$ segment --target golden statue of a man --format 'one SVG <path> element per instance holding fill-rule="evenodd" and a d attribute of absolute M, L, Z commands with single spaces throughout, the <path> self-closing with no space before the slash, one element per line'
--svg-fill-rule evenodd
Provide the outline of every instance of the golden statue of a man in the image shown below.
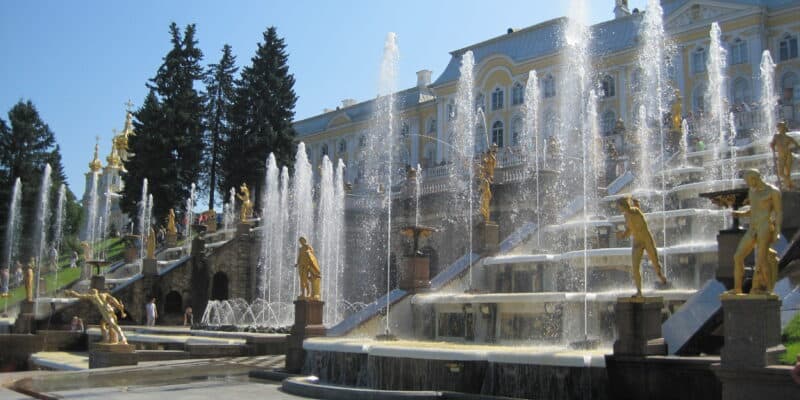
<path fill-rule="evenodd" d="M 30 261 L 26 267 L 24 275 L 24 283 L 26 294 L 26 300 L 29 302 L 33 302 L 34 298 L 34 292 L 33 294 L 34 284 L 34 276 L 35 258 L 31 257 Z"/>
<path fill-rule="evenodd" d="M 672 132 L 681 132 L 682 128 L 682 102 L 680 90 L 676 89 L 675 92 L 675 98 L 671 108 L 672 128 Z"/>
<path fill-rule="evenodd" d="M 298 269 L 301 293 L 299 297 L 302 299 L 310 298 L 316 300 L 321 298 L 320 284 L 321 278 L 321 270 L 313 249 L 304 237 L 299 238 L 300 247 L 298 254 L 296 268 Z"/>
<path fill-rule="evenodd" d="M 87 294 L 81 294 L 71 290 L 67 290 L 63 293 L 67 296 L 89 301 L 96 306 L 102 317 L 100 327 L 103 337 L 103 342 L 110 344 L 127 344 L 127 340 L 123 332 L 118 323 L 115 311 L 119 310 L 123 318 L 126 316 L 123 304 L 109 293 L 102 293 L 93 287 Z"/>
<path fill-rule="evenodd" d="M 624 232 L 617 232 L 617 237 L 621 239 L 627 237 L 631 237 L 632 243 L 632 274 L 637 291 L 635 297 L 642 297 L 642 282 L 640 268 L 641 261 L 644 251 L 647 251 L 648 256 L 662 284 L 668 282 L 662 272 L 655 244 L 644 215 L 638 205 L 638 201 L 631 198 L 621 198 L 617 200 L 617 205 L 619 209 L 624 215 L 626 228 Z"/>
<path fill-rule="evenodd" d="M 149 259 L 155 259 L 156 236 L 153 228 L 151 227 L 148 234 L 146 244 L 146 252 L 147 250 L 146 257 Z"/>
<path fill-rule="evenodd" d="M 175 219 L 175 214 L 174 209 L 171 208 L 169 211 L 167 221 L 167 231 L 171 234 L 177 234 L 177 231 Z"/>
<path fill-rule="evenodd" d="M 781 193 L 777 188 L 763 181 L 759 172 L 754 169 L 746 169 L 741 172 L 742 176 L 749 188 L 748 193 L 749 209 L 740 211 L 734 211 L 734 215 L 739 217 L 750 216 L 750 226 L 740 241 L 734 254 L 734 288 L 728 292 L 732 294 L 741 294 L 744 269 L 744 259 L 756 248 L 755 273 L 753 289 L 750 293 L 771 293 L 777 274 L 777 253 L 771 251 L 771 245 L 777 240 L 781 230 L 782 218 L 783 220 Z"/>
<path fill-rule="evenodd" d="M 242 202 L 240 212 L 240 221 L 244 223 L 250 218 L 252 217 L 253 208 L 252 207 L 252 203 L 250 199 L 250 192 L 245 182 L 240 186 L 240 194 L 237 194 L 237 198 Z"/>
<path fill-rule="evenodd" d="M 493 183 L 495 170 L 497 163 L 496 155 L 497 151 L 497 145 L 493 144 L 488 151 L 484 153 L 480 167 L 479 188 L 481 194 L 480 201 L 480 212 L 484 219 L 485 223 L 490 223 L 490 203 L 492 198 L 491 185 Z"/>
<path fill-rule="evenodd" d="M 792 151 L 796 149 L 800 149 L 800 144 L 793 138 L 787 134 L 788 128 L 785 120 L 777 124 L 777 132 L 773 137 L 770 146 L 776 157 L 776 174 L 779 178 L 779 184 L 783 189 L 790 190 L 794 187 L 791 177 L 791 172 L 793 161 Z"/>

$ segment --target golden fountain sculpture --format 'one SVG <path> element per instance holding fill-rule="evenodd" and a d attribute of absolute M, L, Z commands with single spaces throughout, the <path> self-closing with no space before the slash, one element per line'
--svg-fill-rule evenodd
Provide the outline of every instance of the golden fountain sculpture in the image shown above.
<path fill-rule="evenodd" d="M 24 285 L 26 293 L 26 300 L 29 302 L 33 302 L 34 298 L 33 290 L 34 286 L 34 276 L 35 258 L 31 257 L 30 261 L 26 267 L 24 275 Z"/>
<path fill-rule="evenodd" d="M 297 262 L 295 266 L 298 269 L 301 293 L 299 299 L 306 299 L 321 300 L 320 286 L 321 278 L 321 270 L 313 249 L 304 237 L 299 237 L 300 248 L 298 252 Z"/>
<path fill-rule="evenodd" d="M 792 151 L 800 148 L 800 144 L 793 138 L 787 134 L 788 129 L 786 121 L 781 121 L 777 126 L 777 133 L 774 135 L 770 145 L 775 157 L 776 174 L 779 179 L 779 186 L 785 190 L 792 190 L 794 187 L 791 177 L 791 171 L 793 163 L 793 158 Z"/>
<path fill-rule="evenodd" d="M 83 294 L 70 290 L 64 292 L 66 296 L 77 298 L 81 300 L 87 300 L 96 306 L 102 317 L 100 327 L 103 339 L 103 343 L 112 344 L 127 344 L 127 340 L 123 332 L 118 323 L 115 311 L 119 310 L 123 319 L 126 315 L 123 304 L 117 299 L 108 293 L 102 293 L 92 287 L 87 294 Z"/>
<path fill-rule="evenodd" d="M 250 199 L 250 192 L 245 182 L 240 186 L 240 194 L 237 194 L 237 198 L 242 202 L 240 212 L 240 222 L 244 223 L 252 217 L 253 212 L 253 208 L 252 203 Z"/>
<path fill-rule="evenodd" d="M 742 294 L 742 288 L 744 269 L 744 259 L 756 248 L 755 269 L 751 294 L 770 294 L 774 287 L 777 277 L 778 254 L 770 247 L 779 237 L 783 218 L 781 192 L 774 186 L 764 181 L 758 171 L 754 169 L 747 169 L 740 172 L 749 188 L 748 197 L 750 208 L 742 211 L 733 211 L 734 215 L 739 217 L 750 216 L 750 226 L 740 241 L 734 254 L 734 288 L 727 294 Z"/>
<path fill-rule="evenodd" d="M 167 232 L 171 234 L 176 235 L 177 231 L 175 219 L 175 214 L 174 209 L 170 208 L 167 219 Z"/>
<path fill-rule="evenodd" d="M 147 259 L 155 259 L 156 236 L 154 229 L 151 227 L 148 234 L 146 242 L 146 255 Z"/>
<path fill-rule="evenodd" d="M 479 179 L 480 179 L 479 188 L 481 194 L 480 199 L 480 212 L 484 219 L 484 223 L 490 223 L 490 205 L 492 197 L 491 186 L 494 180 L 494 175 L 497 162 L 496 156 L 497 150 L 497 145 L 493 144 L 488 151 L 485 152 L 481 160 Z"/>
<path fill-rule="evenodd" d="M 631 237 L 632 243 L 632 273 L 634 282 L 636 286 L 636 293 L 634 297 L 642 297 L 642 282 L 640 268 L 641 261 L 644 251 L 647 251 L 648 256 L 662 284 L 666 284 L 667 280 L 663 274 L 661 269 L 655 244 L 644 215 L 639 207 L 639 203 L 636 199 L 625 197 L 617 200 L 617 206 L 624 215 L 626 228 L 624 232 L 617 232 L 617 237 L 621 239 L 627 237 Z"/>

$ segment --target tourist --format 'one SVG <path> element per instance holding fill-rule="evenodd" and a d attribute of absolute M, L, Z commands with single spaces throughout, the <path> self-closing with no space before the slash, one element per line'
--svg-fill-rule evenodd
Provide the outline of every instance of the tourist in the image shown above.
<path fill-rule="evenodd" d="M 153 297 L 146 305 L 146 320 L 147 318 L 146 326 L 154 326 L 158 315 L 155 302 L 157 298 Z"/>
<path fill-rule="evenodd" d="M 55 244 L 52 244 L 50 248 L 49 254 L 50 258 L 50 265 L 51 271 L 57 271 L 58 267 L 58 251 Z"/>
<path fill-rule="evenodd" d="M 70 260 L 70 268 L 77 268 L 78 255 L 76 251 L 73 251 Z"/>
<path fill-rule="evenodd" d="M 189 306 L 185 308 L 184 320 L 183 325 L 186 326 L 192 326 L 193 324 L 193 315 L 192 308 L 193 307 Z"/>
<path fill-rule="evenodd" d="M 15 283 L 15 287 L 20 287 L 23 283 L 24 276 L 21 263 L 18 261 L 16 261 L 16 266 L 14 276 Z"/>
<path fill-rule="evenodd" d="M 77 316 L 73 316 L 70 326 L 70 331 L 75 332 L 83 332 L 84 328 L 82 319 Z"/>

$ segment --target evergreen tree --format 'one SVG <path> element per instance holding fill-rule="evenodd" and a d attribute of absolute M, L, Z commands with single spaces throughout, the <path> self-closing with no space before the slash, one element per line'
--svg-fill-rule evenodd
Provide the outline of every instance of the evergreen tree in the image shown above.
<path fill-rule="evenodd" d="M 270 27 L 263 34 L 263 43 L 259 43 L 251 65 L 244 68 L 238 81 L 231 119 L 231 136 L 225 147 L 222 163 L 221 188 L 237 187 L 243 181 L 255 189 L 256 201 L 258 205 L 261 183 L 265 174 L 265 160 L 270 152 L 274 153 L 279 165 L 293 166 L 294 157 L 294 138 L 295 134 L 292 124 L 294 109 L 297 98 L 293 89 L 295 80 L 288 67 L 285 41 L 278 36 L 275 27 Z"/>
<path fill-rule="evenodd" d="M 35 224 L 42 174 L 46 164 L 50 163 L 52 170 L 52 180 L 50 204 L 55 204 L 58 188 L 65 180 L 59 147 L 56 143 L 54 134 L 42 119 L 33 103 L 29 100 L 17 102 L 8 113 L 10 127 L 0 118 L 0 222 L 0 236 L 5 240 L 11 192 L 16 178 L 20 178 L 23 185 L 20 221 L 21 233 L 18 243 L 20 259 L 26 259 L 32 255 Z M 65 234 L 77 233 L 74 227 L 77 223 L 74 219 L 81 218 L 79 214 L 71 213 L 66 222 Z M 74 196 L 68 189 L 68 195 L 74 200 Z"/>
<path fill-rule="evenodd" d="M 170 26 L 172 48 L 165 57 L 155 76 L 148 85 L 151 90 L 143 106 L 135 115 L 137 132 L 130 142 L 133 154 L 125 165 L 128 172 L 124 194 L 123 209 L 131 215 L 135 215 L 136 203 L 140 199 L 142 178 L 149 178 L 149 191 L 154 197 L 154 221 L 163 219 L 171 207 L 180 210 L 189 194 L 190 185 L 199 180 L 203 150 L 203 103 L 201 95 L 194 87 L 195 82 L 205 77 L 200 62 L 203 56 L 195 38 L 195 28 L 193 24 L 187 25 L 182 36 L 179 27 L 173 22 Z"/>
<path fill-rule="evenodd" d="M 218 64 L 210 64 L 205 82 L 206 86 L 206 106 L 205 110 L 206 134 L 206 151 L 203 170 L 207 173 L 205 181 L 209 196 L 209 209 L 213 209 L 215 205 L 215 192 L 219 190 L 223 199 L 225 198 L 225 189 L 217 185 L 217 175 L 221 165 L 221 150 L 230 135 L 230 116 L 235 90 L 235 75 L 239 68 L 235 66 L 235 57 L 232 53 L 231 46 L 226 43 L 222 50 L 222 56 Z"/>

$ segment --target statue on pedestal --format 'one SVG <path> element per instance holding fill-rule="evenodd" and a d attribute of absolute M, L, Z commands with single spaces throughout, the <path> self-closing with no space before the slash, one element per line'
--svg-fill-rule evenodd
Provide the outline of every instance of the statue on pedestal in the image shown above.
<path fill-rule="evenodd" d="M 299 297 L 302 299 L 309 299 L 320 300 L 321 296 L 320 288 L 321 272 L 319 264 L 312 248 L 304 237 L 299 238 L 300 247 L 298 254 L 296 266 L 298 270 L 299 276 L 301 293 Z"/>
<path fill-rule="evenodd" d="M 175 220 L 175 214 L 174 209 L 171 208 L 169 211 L 167 221 L 167 232 L 173 235 L 177 235 L 177 230 Z"/>
<path fill-rule="evenodd" d="M 103 343 L 112 344 L 127 344 L 127 340 L 122 330 L 118 325 L 115 311 L 119 310 L 123 318 L 126 316 L 123 304 L 117 299 L 108 293 L 101 293 L 96 289 L 92 288 L 85 294 L 81 294 L 71 290 L 67 290 L 63 293 L 67 296 L 89 301 L 96 306 L 102 317 L 100 327 L 103 338 Z"/>
<path fill-rule="evenodd" d="M 617 199 L 617 206 L 623 214 L 625 219 L 626 228 L 624 232 L 617 232 L 617 237 L 621 239 L 627 237 L 631 237 L 632 243 L 632 272 L 637 291 L 635 297 L 642 297 L 642 286 L 640 268 L 641 260 L 645 249 L 662 284 L 666 284 L 667 280 L 661 270 L 656 248 L 653 238 L 644 215 L 638 206 L 638 200 L 628 197 Z"/>
<path fill-rule="evenodd" d="M 484 219 L 485 224 L 490 222 L 490 203 L 492 198 L 491 185 L 494 180 L 494 174 L 497 163 L 496 155 L 497 151 L 497 145 L 493 144 L 488 151 L 485 152 L 481 160 L 479 179 L 480 179 L 479 188 L 481 194 L 480 201 L 480 212 Z"/>
<path fill-rule="evenodd" d="M 240 186 L 240 194 L 237 194 L 237 197 L 242 203 L 240 211 L 240 222 L 245 223 L 248 219 L 252 217 L 253 210 L 252 207 L 252 203 L 250 199 L 250 192 L 245 182 Z"/>
<path fill-rule="evenodd" d="M 146 244 L 146 248 L 147 252 L 146 254 L 146 258 L 151 259 L 155 259 L 156 236 L 153 228 L 151 227 L 148 234 Z"/>
<path fill-rule="evenodd" d="M 779 186 L 786 191 L 795 188 L 791 179 L 791 172 L 793 161 L 792 151 L 800 148 L 800 144 L 793 138 L 787 134 L 788 128 L 785 120 L 777 124 L 777 133 L 774 135 L 770 145 L 776 159 L 775 161 L 776 174 L 779 179 Z"/>
<path fill-rule="evenodd" d="M 734 288 L 727 293 L 732 294 L 742 294 L 742 287 L 744 271 L 744 259 L 756 248 L 755 272 L 751 294 L 767 294 L 772 292 L 777 274 L 777 253 L 770 248 L 780 234 L 783 217 L 782 208 L 781 192 L 775 187 L 763 181 L 759 172 L 754 169 L 746 169 L 741 172 L 742 176 L 749 188 L 748 193 L 749 209 L 741 211 L 734 211 L 733 215 L 739 217 L 750 216 L 750 226 L 740 241 L 733 257 L 734 261 Z"/>

